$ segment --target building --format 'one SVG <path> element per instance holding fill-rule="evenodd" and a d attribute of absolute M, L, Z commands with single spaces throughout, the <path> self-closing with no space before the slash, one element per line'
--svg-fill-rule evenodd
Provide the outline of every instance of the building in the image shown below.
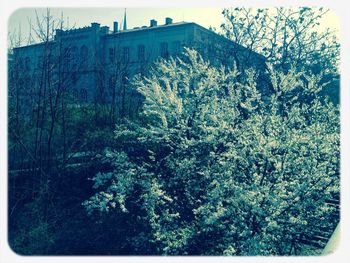
<path fill-rule="evenodd" d="M 194 48 L 214 65 L 226 64 L 232 66 L 235 62 L 240 68 L 253 67 L 262 67 L 264 63 L 264 57 L 225 38 L 195 23 L 182 22 L 174 23 L 172 19 L 167 17 L 162 25 L 158 25 L 157 21 L 152 19 L 149 25 L 130 29 L 126 29 L 126 18 L 124 18 L 123 30 L 119 29 L 118 22 L 114 22 L 113 29 L 93 22 L 89 27 L 67 30 L 57 30 L 53 39 L 42 43 L 20 47 L 14 49 L 14 66 L 17 76 L 11 76 L 16 80 L 13 84 L 19 86 L 23 96 L 31 95 L 34 101 L 40 87 L 50 85 L 56 90 L 68 91 L 73 97 L 81 102 L 92 102 L 105 103 L 111 102 L 117 105 L 117 111 L 123 115 L 127 114 L 120 105 L 128 104 L 128 108 L 135 108 L 133 104 L 139 105 L 138 98 L 135 102 L 132 98 L 138 96 L 127 89 L 127 84 L 131 77 L 137 73 L 144 74 L 152 63 L 158 59 L 179 56 L 185 47 Z M 126 97 L 129 101 L 125 102 Z"/>

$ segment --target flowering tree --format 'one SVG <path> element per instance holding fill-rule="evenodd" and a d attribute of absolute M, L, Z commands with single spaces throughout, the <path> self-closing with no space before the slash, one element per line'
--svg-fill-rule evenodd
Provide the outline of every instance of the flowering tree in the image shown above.
<path fill-rule="evenodd" d="M 107 151 L 104 159 L 112 165 L 110 172 L 97 174 L 93 179 L 96 193 L 83 203 L 90 215 L 113 217 L 123 217 L 124 221 L 138 219 L 141 225 L 137 234 L 131 237 L 130 250 L 151 244 L 154 250 L 143 249 L 143 254 L 202 255 L 282 255 L 298 253 L 299 238 L 321 227 L 333 227 L 335 223 L 331 216 L 332 209 L 324 201 L 339 190 L 339 118 L 338 109 L 326 100 L 321 102 L 318 95 L 320 89 L 318 78 L 292 69 L 285 73 L 276 72 L 271 69 L 270 78 L 274 92 L 267 98 L 262 99 L 256 85 L 253 72 L 247 71 L 245 80 L 239 79 L 237 69 L 213 68 L 200 57 L 196 51 L 186 50 L 185 58 L 160 62 L 149 77 L 136 79 L 134 85 L 145 98 L 143 109 L 139 121 L 126 121 L 116 126 L 115 137 L 118 147 Z M 300 100 L 298 96 L 307 96 L 309 100 Z"/>
<path fill-rule="evenodd" d="M 340 57 L 339 44 L 334 29 L 327 28 L 322 30 L 320 26 L 323 19 L 330 10 L 323 8 L 312 8 L 308 7 L 298 8 L 281 8 L 225 8 L 222 13 L 225 19 L 221 27 L 225 36 L 233 41 L 265 56 L 268 61 L 284 69 L 288 69 L 291 64 L 295 65 L 301 68 L 312 69 L 317 72 L 334 73 L 338 72 L 339 55 Z"/>
<path fill-rule="evenodd" d="M 313 7 L 291 8 L 280 7 L 278 8 L 225 8 L 222 13 L 224 17 L 224 21 L 221 26 L 222 32 L 225 36 L 235 42 L 248 48 L 251 52 L 246 53 L 242 63 L 250 61 L 253 53 L 256 52 L 264 56 L 268 62 L 274 65 L 275 69 L 277 68 L 286 72 L 292 67 L 301 72 L 307 72 L 310 74 L 316 74 L 320 76 L 319 81 L 323 88 L 320 94 L 322 96 L 327 95 L 335 103 L 339 103 L 339 68 L 340 54 L 339 41 L 336 34 L 336 28 L 329 28 L 330 25 L 324 25 L 324 18 L 330 13 L 330 9 Z M 244 55 L 234 50 L 231 56 Z M 329 82 L 326 86 L 322 84 Z M 247 65 L 240 65 L 244 68 Z"/>

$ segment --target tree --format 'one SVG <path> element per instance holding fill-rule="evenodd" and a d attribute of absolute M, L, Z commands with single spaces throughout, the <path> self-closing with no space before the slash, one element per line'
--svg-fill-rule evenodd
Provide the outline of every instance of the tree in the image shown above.
<path fill-rule="evenodd" d="M 77 167 L 79 172 L 72 170 L 78 175 L 74 179 L 65 177 L 72 162 L 78 162 L 81 158 L 90 153 L 111 144 L 113 131 L 97 125 L 92 125 L 96 113 L 91 105 L 72 96 L 73 84 L 79 76 L 79 69 L 83 58 L 79 60 L 75 46 L 61 38 L 54 39 L 56 30 L 64 30 L 63 18 L 57 19 L 52 16 L 48 8 L 43 16 L 36 15 L 36 22 L 32 29 L 40 43 L 36 48 L 37 52 L 31 53 L 20 51 L 23 49 L 12 50 L 23 41 L 20 35 L 16 38 L 11 34 L 11 56 L 9 60 L 9 114 L 8 118 L 9 144 L 8 150 L 9 162 L 9 243 L 15 252 L 22 254 L 42 254 L 59 253 L 63 248 L 58 245 L 62 236 L 71 231 L 72 221 L 67 227 L 66 218 L 72 216 L 71 210 L 76 211 L 74 216 L 80 215 L 81 211 L 80 202 L 85 199 L 82 182 L 76 183 L 79 177 L 83 182 L 87 172 L 84 166 Z M 60 228 L 67 231 L 58 234 L 56 230 Z M 65 236 L 65 242 L 71 239 Z M 79 195 L 81 200 L 75 201 Z M 64 188 L 65 183 L 70 186 Z M 78 161 L 73 159 L 78 156 Z M 76 154 L 83 152 L 80 156 Z M 71 202 L 66 200 L 75 200 Z"/>
<path fill-rule="evenodd" d="M 291 65 L 302 67 L 316 67 L 320 70 L 337 73 L 339 60 L 339 44 L 336 39 L 335 32 L 328 28 L 320 32 L 320 20 L 330 11 L 323 8 L 318 9 L 314 8 L 302 7 L 304 8 L 284 8 L 264 9 L 238 8 L 224 9 L 223 13 L 225 20 L 221 27 L 225 35 L 231 40 L 265 56 L 268 61 L 282 68 L 289 69 Z M 323 61 L 323 64 L 318 64 Z"/>
<path fill-rule="evenodd" d="M 269 103 L 262 99 L 256 85 L 255 74 L 248 69 L 245 80 L 239 79 L 237 69 L 213 68 L 196 51 L 186 50 L 185 58 L 159 62 L 150 76 L 136 79 L 133 86 L 145 97 L 140 119 L 117 124 L 115 132 L 116 147 L 107 151 L 103 159 L 113 167 L 109 172 L 99 173 L 93 178 L 96 193 L 83 203 L 89 214 L 103 219 L 114 218 L 120 230 L 137 219 L 137 229 L 127 237 L 129 254 L 142 250 L 144 254 L 200 255 L 277 255 L 298 254 L 300 235 L 307 235 L 322 227 L 333 227 L 338 219 L 332 217 L 332 208 L 326 205 L 325 200 L 338 192 L 339 184 L 339 110 L 328 100 L 321 102 L 319 95 L 320 90 L 319 77 L 292 68 L 286 72 L 280 72 L 270 69 L 270 78 L 274 92 L 270 96 Z M 306 95 L 310 99 L 305 103 L 297 97 Z"/>
<path fill-rule="evenodd" d="M 328 28 L 324 29 L 320 27 L 320 22 L 329 11 L 328 9 L 303 7 L 304 8 L 270 8 L 266 9 L 238 8 L 227 8 L 222 11 L 225 20 L 221 27 L 225 36 L 233 41 L 265 56 L 267 61 L 274 65 L 275 69 L 287 71 L 294 66 L 299 71 L 304 71 L 323 76 L 320 80 L 322 84 L 328 82 L 324 89 L 323 93 L 328 95 L 335 102 L 339 102 L 339 68 L 340 54 L 339 43 L 334 30 Z M 249 61 L 249 53 L 244 61 Z"/>

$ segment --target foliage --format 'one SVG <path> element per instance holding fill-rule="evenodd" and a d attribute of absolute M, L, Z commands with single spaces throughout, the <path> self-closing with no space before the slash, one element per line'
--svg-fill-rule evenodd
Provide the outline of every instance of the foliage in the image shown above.
<path fill-rule="evenodd" d="M 285 255 L 297 251 L 299 235 L 307 234 L 320 227 L 333 227 L 334 219 L 330 217 L 332 210 L 324 201 L 339 190 L 339 118 L 338 110 L 331 102 L 319 100 L 320 87 L 317 76 L 291 69 L 285 73 L 271 70 L 270 78 L 274 92 L 264 99 L 256 87 L 255 73 L 249 70 L 245 74 L 247 78 L 238 81 L 239 71 L 211 67 L 196 51 L 186 50 L 186 58 L 159 62 L 150 76 L 136 79 L 134 85 L 146 99 L 139 120 L 122 122 L 115 127 L 115 147 L 106 152 L 104 159 L 113 166 L 109 172 L 97 173 L 93 180 L 96 193 L 83 203 L 90 216 L 96 216 L 104 220 L 108 218 L 123 218 L 125 224 L 137 218 L 139 231 L 129 238 L 135 244 L 142 244 L 146 239 L 148 246 L 154 247 L 151 251 L 145 248 L 144 253 L 182 255 Z"/>
<path fill-rule="evenodd" d="M 231 40 L 265 56 L 269 62 L 279 66 L 284 69 L 288 69 L 291 64 L 298 67 L 304 67 L 307 69 L 312 69 L 314 73 L 319 73 L 325 71 L 325 73 L 336 73 L 338 70 L 339 56 L 339 44 L 334 31 L 328 28 L 324 29 L 320 28 L 320 22 L 330 10 L 319 8 L 301 7 L 303 8 L 268 8 L 264 9 L 240 8 L 228 8 L 223 10 L 225 21 L 221 26 L 225 35 Z"/>
<path fill-rule="evenodd" d="M 330 31 L 321 33 L 315 28 L 326 10 L 302 8 L 268 10 L 228 9 L 223 12 L 228 22 L 223 28 L 229 38 L 266 56 L 273 68 L 268 68 L 269 80 L 263 83 L 252 70 L 241 71 L 210 67 L 196 52 L 188 50 L 182 60 L 161 61 L 147 78 L 138 78 L 133 84 L 144 97 L 145 104 L 140 116 L 135 116 L 140 102 L 136 90 L 129 90 L 128 82 L 117 58 L 109 87 L 105 91 L 102 79 L 106 78 L 104 64 L 94 58 L 99 73 L 96 88 L 101 94 L 99 100 L 82 102 L 70 88 L 80 78 L 73 72 L 57 71 L 65 62 L 66 50 L 59 44 L 59 56 L 53 56 L 49 43 L 53 36 L 55 28 L 63 29 L 63 19 L 54 20 L 49 11 L 42 19 L 38 17 L 35 32 L 45 47 L 36 74 L 14 55 L 10 57 L 8 110 L 9 136 L 8 152 L 9 158 L 9 244 L 14 251 L 22 255 L 100 255 L 199 254 L 203 255 L 306 254 L 318 253 L 304 247 L 299 251 L 301 235 L 309 236 L 319 229 L 332 229 L 337 219 L 324 201 L 338 194 L 338 168 L 339 134 L 338 111 L 330 102 L 319 98 L 326 90 L 336 93 L 327 82 L 332 80 L 337 72 L 339 48 Z M 230 61 L 233 57 L 251 64 L 253 60 L 241 56 L 252 54 L 234 45 L 237 54 L 226 54 Z M 106 146 L 110 147 L 100 159 L 93 159 L 86 163 L 86 157 L 101 152 Z M 17 39 L 10 35 L 13 46 L 22 44 L 20 34 Z M 264 83 L 271 84 L 272 93 L 263 93 Z M 117 121 L 114 139 L 112 126 Z M 240 70 L 246 66 L 237 64 Z M 147 74 L 145 67 L 141 73 Z"/>
<path fill-rule="evenodd" d="M 137 225 L 134 221 L 130 222 L 130 227 L 124 224 L 120 229 L 108 227 L 114 233 L 120 233 L 117 237 L 107 233 L 102 235 L 104 225 L 96 226 L 93 217 L 88 218 L 80 203 L 91 195 L 91 182 L 85 179 L 99 171 L 103 172 L 104 166 L 91 159 L 107 146 L 114 147 L 113 134 L 114 123 L 121 115 L 130 117 L 138 108 L 131 104 L 130 95 L 127 91 L 127 81 L 123 81 L 122 103 L 116 99 L 116 93 L 120 85 L 115 84 L 111 93 L 104 89 L 105 66 L 94 56 L 94 65 L 99 67 L 98 85 L 89 87 L 82 87 L 79 83 L 82 67 L 77 71 L 77 57 L 72 55 L 73 46 L 63 40 L 52 41 L 57 30 L 70 30 L 64 26 L 63 16 L 59 19 L 54 18 L 48 8 L 46 13 L 42 18 L 37 14 L 33 29 L 42 49 L 26 59 L 19 50 L 14 52 L 13 48 L 24 45 L 23 36 L 9 35 L 10 46 L 8 63 L 8 124 L 9 188 L 9 243 L 14 252 L 24 255 L 73 254 L 107 254 L 112 252 L 119 254 L 128 253 L 127 238 Z M 88 98 L 88 90 L 97 91 L 94 98 Z M 121 73 L 119 65 L 115 73 Z M 105 244 L 110 241 L 114 242 L 109 246 Z M 68 56 L 73 63 L 68 64 Z M 110 220 L 110 225 L 117 222 Z M 31 44 L 30 38 L 26 44 Z M 112 101 L 108 96 L 113 95 Z M 113 244 L 119 244 L 118 248 Z"/>
<path fill-rule="evenodd" d="M 323 87 L 323 91 L 319 94 L 323 97 L 328 97 L 334 103 L 339 103 L 339 75 L 340 47 L 336 32 L 337 29 L 332 29 L 320 26 L 325 24 L 324 20 L 331 11 L 324 8 L 307 7 L 297 8 L 280 8 L 225 8 L 222 13 L 225 19 L 224 23 L 221 25 L 222 33 L 228 38 L 235 42 L 248 48 L 251 52 L 247 52 L 242 60 L 242 67 L 246 68 L 249 64 L 253 52 L 257 52 L 265 57 L 267 62 L 271 63 L 275 68 L 286 72 L 292 68 L 300 72 L 305 72 L 309 74 L 320 75 L 319 82 Z M 236 56 L 242 56 L 242 52 L 238 50 L 231 55 Z"/>

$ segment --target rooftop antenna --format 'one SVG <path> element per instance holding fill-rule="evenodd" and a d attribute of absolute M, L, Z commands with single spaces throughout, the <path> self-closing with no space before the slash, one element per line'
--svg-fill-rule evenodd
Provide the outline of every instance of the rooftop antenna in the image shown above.
<path fill-rule="evenodd" d="M 127 26 L 126 15 L 126 9 L 125 7 L 124 14 L 123 29 L 123 30 L 127 30 Z"/>

